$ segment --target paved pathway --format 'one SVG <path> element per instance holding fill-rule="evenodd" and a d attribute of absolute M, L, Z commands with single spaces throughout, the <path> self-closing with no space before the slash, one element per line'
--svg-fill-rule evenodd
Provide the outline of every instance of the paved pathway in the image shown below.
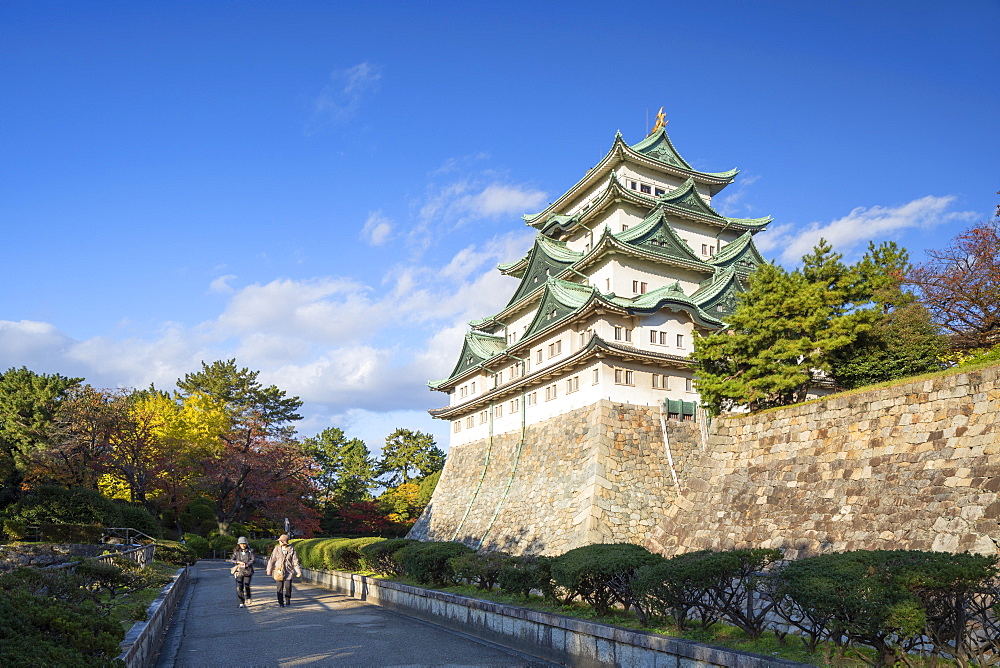
<path fill-rule="evenodd" d="M 253 579 L 254 604 L 248 608 L 238 608 L 234 582 L 224 561 L 201 561 L 192 567 L 190 584 L 170 623 L 156 668 L 209 666 L 552 666 L 544 661 L 323 589 L 295 581 L 291 606 L 282 608 L 277 605 L 274 582 L 259 567 Z"/>

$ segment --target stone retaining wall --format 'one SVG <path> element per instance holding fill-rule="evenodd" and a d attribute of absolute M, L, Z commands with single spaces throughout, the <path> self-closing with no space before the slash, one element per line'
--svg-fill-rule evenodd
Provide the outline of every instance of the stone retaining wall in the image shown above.
<path fill-rule="evenodd" d="M 174 610 L 189 581 L 189 569 L 185 566 L 179 570 L 170 584 L 166 585 L 161 593 L 148 608 L 146 621 L 135 622 L 120 645 L 121 653 L 117 658 L 128 668 L 142 668 L 151 665 L 151 660 L 159 650 L 163 634 Z"/>
<path fill-rule="evenodd" d="M 681 495 L 670 507 L 645 545 L 656 552 L 671 554 L 693 550 L 754 546 L 784 548 L 788 557 L 855 549 L 912 549 L 995 554 L 1000 550 L 1000 366 L 829 399 L 755 415 L 717 420 L 705 455 L 688 465 Z"/>
<path fill-rule="evenodd" d="M 598 542 L 642 542 L 656 524 L 676 492 L 665 452 L 658 407 L 628 405 L 605 400 L 528 428 L 522 443 L 520 433 L 504 434 L 452 448 L 431 502 L 408 536 L 423 540 L 459 540 L 468 545 L 512 553 L 559 554 L 578 546 Z M 698 425 L 690 422 L 669 421 L 670 446 L 678 476 L 700 452 Z"/>
<path fill-rule="evenodd" d="M 789 668 L 806 665 L 598 623 L 452 594 L 344 572 L 303 569 L 303 581 L 335 591 L 535 656 L 577 667 L 680 668 L 719 666 L 746 668 Z"/>
<path fill-rule="evenodd" d="M 667 461 L 658 408 L 603 401 L 530 427 L 521 441 L 520 434 L 506 434 L 452 448 L 431 502 L 409 535 L 420 540 L 459 540 L 474 547 L 514 553 L 557 554 L 589 543 L 632 542 L 667 555 L 698 549 L 755 546 L 781 547 L 792 557 L 820 552 L 891 547 L 989 553 L 1000 552 L 1000 366 L 842 396 L 754 415 L 713 420 L 705 445 L 696 424 L 669 421 L 667 432 L 681 490 L 676 490 Z"/>

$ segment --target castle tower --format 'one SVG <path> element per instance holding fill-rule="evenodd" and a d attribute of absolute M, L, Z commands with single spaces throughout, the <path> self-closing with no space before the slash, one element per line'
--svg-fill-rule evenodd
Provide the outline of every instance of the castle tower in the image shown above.
<path fill-rule="evenodd" d="M 591 542 L 642 541 L 643 527 L 651 526 L 648 507 L 629 511 L 625 529 L 612 521 L 613 508 L 600 508 L 600 488 L 624 485 L 623 475 L 639 475 L 638 460 L 623 464 L 631 471 L 609 477 L 605 450 L 658 445 L 644 466 L 653 468 L 642 474 L 663 482 L 665 460 L 660 417 L 692 421 L 698 401 L 690 356 L 695 336 L 722 329 L 748 274 L 762 261 L 751 236 L 765 228 L 771 219 L 726 218 L 711 207 L 711 199 L 735 178 L 737 170 L 715 173 L 699 172 L 681 157 L 668 137 L 661 114 L 652 133 L 631 146 L 618 133 L 606 157 L 542 212 L 523 217 L 539 233 L 526 256 L 497 268 L 519 282 L 504 310 L 471 323 L 457 362 L 448 377 L 428 385 L 448 396 L 448 405 L 429 411 L 434 417 L 451 421 L 449 460 L 431 503 L 410 534 L 414 538 L 462 541 L 477 547 L 551 553 Z M 622 421 L 631 418 L 649 425 L 641 435 Z"/>

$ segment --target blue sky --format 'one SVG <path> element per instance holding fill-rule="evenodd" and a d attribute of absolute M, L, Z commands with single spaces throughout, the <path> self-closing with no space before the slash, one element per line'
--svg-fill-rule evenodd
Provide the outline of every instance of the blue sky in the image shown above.
<path fill-rule="evenodd" d="M 0 0 L 0 215 L 7 279 L 0 286 L 0 369 L 23 365 L 38 372 L 83 376 L 97 387 L 164 387 L 206 361 L 233 358 L 304 401 L 303 436 L 337 425 L 376 449 L 396 426 L 432 431 L 445 446 L 448 426 L 425 415 L 446 400 L 424 384 L 449 374 L 468 321 L 497 311 L 517 285 L 493 268 L 524 253 L 532 238 L 520 215 L 539 211 L 603 158 L 618 129 L 631 144 L 643 138 L 659 106 L 665 106 L 671 137 L 684 158 L 703 171 L 741 170 L 740 177 L 713 202 L 725 214 L 742 217 L 774 216 L 772 228 L 756 238 L 765 255 L 790 266 L 823 235 L 852 260 L 872 241 L 897 240 L 918 260 L 971 223 L 989 218 L 998 202 L 1000 5 L 996 0 L 941 2 L 503 2 L 484 7 L 468 2 L 61 2 Z"/>

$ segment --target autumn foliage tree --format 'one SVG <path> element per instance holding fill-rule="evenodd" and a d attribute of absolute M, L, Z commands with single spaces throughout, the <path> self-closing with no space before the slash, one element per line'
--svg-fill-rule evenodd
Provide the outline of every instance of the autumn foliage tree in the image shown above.
<path fill-rule="evenodd" d="M 926 251 L 929 260 L 914 267 L 907 276 L 907 282 L 915 287 L 922 301 L 938 324 L 951 334 L 953 346 L 958 349 L 992 347 L 1000 344 L 1000 206 L 997 215 L 960 233 L 944 249 Z"/>

